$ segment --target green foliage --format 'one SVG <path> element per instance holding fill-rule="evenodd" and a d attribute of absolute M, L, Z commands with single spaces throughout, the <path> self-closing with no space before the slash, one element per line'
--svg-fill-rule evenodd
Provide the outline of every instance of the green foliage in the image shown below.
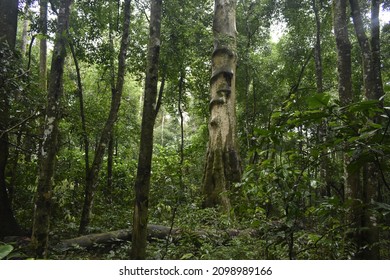
<path fill-rule="evenodd" d="M 202 209 L 200 189 L 208 137 L 210 58 L 213 48 L 212 24 L 213 8 L 210 1 L 168 0 L 164 2 L 159 81 L 165 79 L 162 107 L 157 118 L 154 134 L 155 143 L 152 170 L 149 222 L 179 228 L 182 234 L 179 239 L 154 240 L 148 244 L 148 259 L 351 259 L 357 249 L 350 237 L 359 229 L 347 222 L 350 205 L 356 202 L 346 199 L 345 190 L 344 155 L 350 159 L 346 171 L 358 172 L 368 163 L 375 164 L 382 183 L 379 188 L 380 196 L 371 209 L 378 219 L 382 257 L 389 258 L 389 222 L 390 118 L 387 94 L 383 99 L 384 109 L 378 101 L 363 100 L 363 83 L 360 50 L 351 27 L 354 101 L 346 106 L 340 106 L 337 93 L 336 52 L 332 21 L 331 1 L 317 1 L 321 23 L 321 41 L 323 64 L 323 93 L 317 93 L 315 81 L 316 75 L 313 49 L 316 32 L 312 1 L 237 1 L 237 130 L 244 171 L 242 181 L 230 187 L 232 211 L 228 217 L 217 209 Z M 99 232 L 131 227 L 134 196 L 133 189 L 138 156 L 142 94 L 148 35 L 148 1 L 132 1 L 131 36 L 123 98 L 114 134 L 113 184 L 109 184 L 106 155 L 97 187 L 90 232 Z M 29 58 L 13 53 L 5 46 L 0 47 L 0 92 L 7 95 L 10 109 L 8 119 L 10 150 L 6 179 L 15 215 L 23 228 L 31 229 L 39 163 L 39 151 L 46 95 L 39 87 L 39 44 L 33 42 Z M 74 1 L 69 35 L 72 39 L 81 71 L 87 135 L 90 143 L 90 161 L 107 117 L 112 95 L 113 74 L 116 70 L 122 20 L 122 1 Z M 76 236 L 84 195 L 86 168 L 76 74 L 73 59 L 66 61 L 57 162 L 54 183 L 51 238 L 53 244 L 59 240 Z M 51 259 L 127 259 L 131 242 L 120 242 L 66 252 L 51 252 Z M 385 93 L 389 92 L 390 64 L 390 24 L 385 24 L 381 33 L 382 71 Z M 276 18 L 287 26 L 278 42 L 271 42 L 269 31 Z M 0 245 L 0 258 L 16 258 L 20 248 L 15 243 Z M 38 16 L 34 10 L 25 15 L 31 20 L 29 36 L 34 35 L 39 39 Z M 182 144 L 179 105 L 184 115 L 184 135 Z M 49 25 L 49 43 L 55 24 L 54 16 Z M 244 233 L 233 237 L 228 233 L 232 228 Z M 359 207 L 366 207 L 365 202 L 359 202 Z"/>
<path fill-rule="evenodd" d="M 14 249 L 12 245 L 6 244 L 0 244 L 0 260 L 5 259 L 13 250 Z"/>
<path fill-rule="evenodd" d="M 341 166 L 328 162 L 337 160 L 333 154 L 327 155 L 323 151 L 337 151 L 340 147 L 351 156 L 352 160 L 348 167 L 349 171 L 357 171 L 369 162 L 376 164 L 383 176 L 389 159 L 388 127 L 389 123 L 386 109 L 380 109 L 377 101 L 364 101 L 353 103 L 343 109 L 334 102 L 329 94 L 317 94 L 306 97 L 306 110 L 296 110 L 297 103 L 287 100 L 284 105 L 284 110 L 273 114 L 271 126 L 267 129 L 255 129 L 256 142 L 250 155 L 257 161 L 247 166 L 242 182 L 236 186 L 242 199 L 238 201 L 235 211 L 248 225 L 262 232 L 261 240 L 267 240 L 267 250 L 264 254 L 269 258 L 304 258 L 347 259 L 352 257 L 356 249 L 350 240 L 345 238 L 354 230 L 346 221 L 349 200 L 345 200 L 341 184 L 343 173 Z M 322 167 L 325 159 L 328 165 L 327 171 L 332 173 L 331 181 L 324 182 L 318 167 Z M 329 123 L 326 138 L 318 138 L 318 131 L 323 123 Z M 378 204 L 378 208 L 386 214 L 387 205 Z M 372 119 L 376 116 L 381 116 L 381 121 L 373 123 Z"/>

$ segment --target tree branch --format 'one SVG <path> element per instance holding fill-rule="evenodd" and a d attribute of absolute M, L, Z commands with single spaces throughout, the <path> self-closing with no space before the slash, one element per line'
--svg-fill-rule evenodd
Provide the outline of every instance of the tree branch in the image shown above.
<path fill-rule="evenodd" d="M 0 137 L 1 138 L 7 133 L 24 124 L 29 120 L 40 115 L 39 113 L 35 112 L 35 113 L 26 118 L 20 122 L 9 128 L 1 132 Z"/>

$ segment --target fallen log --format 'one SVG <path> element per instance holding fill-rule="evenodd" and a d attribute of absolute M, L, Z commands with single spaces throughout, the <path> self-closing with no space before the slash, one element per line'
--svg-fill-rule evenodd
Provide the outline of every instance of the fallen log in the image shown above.
<path fill-rule="evenodd" d="M 132 230 L 130 229 L 122 229 L 103 233 L 97 233 L 85 235 L 70 239 L 63 240 L 53 248 L 56 250 L 65 251 L 71 248 L 86 248 L 91 247 L 98 244 L 105 244 L 129 241 L 131 240 Z M 155 239 L 164 239 L 171 234 L 172 236 L 177 235 L 178 231 L 177 229 L 172 229 L 172 232 L 169 227 L 158 225 L 148 225 L 148 240 Z"/>
<path fill-rule="evenodd" d="M 148 240 L 151 241 L 158 239 L 166 240 L 167 238 L 171 238 L 174 243 L 186 234 L 188 234 L 200 238 L 214 237 L 218 236 L 219 237 L 223 236 L 229 239 L 240 236 L 254 237 L 259 233 L 254 230 L 239 230 L 229 229 L 231 230 L 209 232 L 205 231 L 188 231 L 175 228 L 171 229 L 170 227 L 150 224 L 147 228 L 148 230 Z M 98 233 L 90 234 L 70 239 L 63 240 L 54 247 L 55 250 L 64 251 L 74 248 L 88 248 L 100 244 L 120 243 L 121 242 L 130 241 L 132 233 L 131 229 L 121 229 L 119 230 L 102 233 Z"/>

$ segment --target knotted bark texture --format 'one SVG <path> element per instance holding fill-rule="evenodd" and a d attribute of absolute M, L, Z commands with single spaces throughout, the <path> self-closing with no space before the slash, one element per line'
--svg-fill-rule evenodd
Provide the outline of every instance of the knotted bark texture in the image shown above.
<path fill-rule="evenodd" d="M 236 68 L 237 55 L 236 52 L 236 1 L 230 0 L 215 0 L 213 28 L 214 38 L 214 50 L 212 56 L 212 74 L 210 84 L 211 100 L 209 106 L 210 111 L 209 134 L 209 138 L 203 182 L 203 192 L 205 197 L 204 204 L 205 207 L 213 207 L 221 204 L 228 212 L 230 208 L 230 202 L 227 194 L 232 182 L 236 182 L 240 180 L 241 176 L 241 166 L 236 144 L 236 116 L 235 107 L 236 103 L 235 90 Z"/>

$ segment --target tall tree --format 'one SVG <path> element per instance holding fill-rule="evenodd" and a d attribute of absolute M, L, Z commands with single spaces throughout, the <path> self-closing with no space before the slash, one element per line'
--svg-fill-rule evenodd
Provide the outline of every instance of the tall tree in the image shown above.
<path fill-rule="evenodd" d="M 8 235 L 15 235 L 21 232 L 20 228 L 14 216 L 8 196 L 6 181 L 6 170 L 9 154 L 9 139 L 7 130 L 9 125 L 9 116 L 10 104 L 6 73 L 2 71 L 0 74 L 0 237 Z M 9 54 L 12 58 L 15 47 L 17 27 L 18 5 L 18 0 L 0 0 L 0 60 L 2 61 L 10 58 Z"/>
<path fill-rule="evenodd" d="M 87 226 L 89 225 L 93 201 L 98 182 L 98 177 L 103 161 L 104 154 L 107 146 L 109 144 L 115 123 L 117 119 L 122 96 L 124 82 L 126 70 L 126 60 L 129 41 L 130 18 L 131 14 L 131 0 L 126 0 L 124 3 L 124 18 L 121 44 L 118 56 L 118 65 L 116 83 L 113 83 L 112 90 L 112 97 L 109 115 L 100 136 L 99 142 L 95 151 L 94 159 L 90 168 L 89 168 L 86 180 L 85 197 L 81 218 L 79 229 L 79 233 L 85 233 Z"/>
<path fill-rule="evenodd" d="M 358 0 L 350 0 L 351 12 L 355 30 L 362 56 L 363 72 L 363 79 L 366 98 L 373 100 L 379 100 L 381 96 L 379 97 L 380 91 L 376 91 L 377 82 L 376 73 L 374 73 L 372 47 L 370 43 L 370 40 L 366 33 L 365 26 L 361 9 Z M 374 33 L 374 43 L 377 39 L 376 40 L 376 36 L 380 36 L 375 34 L 376 31 L 379 32 L 372 24 Z M 372 12 L 372 16 L 374 16 L 375 10 L 373 5 Z M 379 46 L 375 46 L 378 52 L 379 50 Z M 377 14 L 379 16 L 379 9 Z"/>
<path fill-rule="evenodd" d="M 338 88 L 340 104 L 344 107 L 352 103 L 353 99 L 352 84 L 351 45 L 349 38 L 347 10 L 347 0 L 334 0 L 334 16 L 333 20 L 337 51 L 338 62 L 337 66 L 338 74 Z M 348 221 L 353 228 L 361 228 L 361 213 L 358 201 L 361 197 L 360 184 L 360 170 L 351 171 L 349 167 L 352 161 L 351 157 L 345 152 L 343 157 L 344 179 L 344 188 L 345 198 L 351 201 Z M 359 235 L 357 231 L 351 235 L 353 242 L 359 246 L 360 240 Z M 351 149 L 347 143 L 344 148 L 346 150 Z"/>
<path fill-rule="evenodd" d="M 312 0 L 312 8 L 315 16 L 315 20 L 316 26 L 314 52 L 315 66 L 316 86 L 316 90 L 318 94 L 323 93 L 323 66 L 322 53 L 321 32 L 322 24 L 320 16 L 320 10 L 321 6 L 318 5 L 317 0 Z M 321 163 L 321 168 L 320 172 L 322 177 L 325 179 L 326 191 L 327 196 L 331 197 L 331 174 L 329 166 L 330 162 L 330 158 L 326 155 L 326 151 L 324 151 L 323 159 Z M 324 141 L 327 135 L 327 131 L 325 122 L 319 126 L 319 138 Z"/>
<path fill-rule="evenodd" d="M 322 64 L 322 60 L 321 39 L 321 26 L 320 11 L 320 7 L 318 7 L 318 5 L 317 0 L 312 0 L 312 8 L 314 12 L 316 25 L 316 40 L 314 50 L 315 48 L 315 58 L 316 80 L 316 84 L 318 94 L 323 92 L 323 76 L 322 71 L 323 73 Z"/>
<path fill-rule="evenodd" d="M 43 142 L 40 151 L 40 158 L 39 175 L 33 224 L 32 245 L 36 258 L 46 258 L 47 254 L 48 240 L 49 236 L 53 186 L 54 171 L 58 147 L 57 140 L 59 132 L 58 124 L 60 117 L 61 108 L 60 103 L 63 91 L 63 76 L 66 54 L 67 38 L 67 34 L 70 12 L 70 8 L 72 0 L 63 0 L 61 4 L 58 19 L 56 36 L 52 59 L 48 91 L 47 96 L 47 105 L 44 126 Z"/>
<path fill-rule="evenodd" d="M 15 49 L 16 37 L 17 28 L 18 6 L 18 0 L 0 0 L 0 11 L 1 15 L 0 20 L 1 31 L 0 35 L 0 39 L 2 43 L 6 41 L 11 49 Z"/>
<path fill-rule="evenodd" d="M 362 56 L 363 72 L 363 79 L 366 98 L 370 100 L 377 100 L 380 105 L 380 100 L 383 94 L 383 89 L 380 66 L 379 31 L 379 7 L 380 1 L 374 0 L 371 1 L 371 40 L 367 37 L 361 9 L 358 0 L 349 0 L 351 8 L 352 17 L 356 34 L 359 44 Z M 380 175 L 374 159 L 364 166 L 363 177 L 363 187 L 361 191 L 362 210 L 361 217 L 361 227 L 359 231 L 359 245 L 360 249 L 356 257 L 360 259 L 379 259 L 379 248 L 378 244 L 379 238 L 379 230 L 377 226 L 377 218 L 374 213 L 373 208 L 373 204 L 377 199 L 377 193 Z M 378 117 L 374 117 L 372 121 L 379 122 Z"/>
<path fill-rule="evenodd" d="M 70 48 L 75 66 L 76 73 L 77 79 L 77 93 L 79 101 L 79 106 L 81 123 L 82 135 L 84 147 L 84 151 L 85 155 L 84 154 L 85 164 L 85 174 L 86 174 L 85 178 L 89 177 L 88 176 L 89 166 L 89 142 L 86 125 L 86 118 L 84 104 L 84 94 L 80 68 L 75 49 L 74 45 L 71 41 L 70 44 Z"/>
<path fill-rule="evenodd" d="M 153 131 L 156 118 L 161 102 L 162 84 L 159 97 L 157 101 L 158 89 L 158 76 L 160 49 L 161 23 L 162 7 L 162 0 L 151 0 L 150 17 L 149 36 L 145 84 L 144 100 L 142 117 L 140 146 L 136 180 L 135 183 L 135 199 L 133 219 L 132 242 L 131 259 L 146 259 L 146 253 L 147 231 L 148 217 L 149 193 L 150 188 L 151 168 L 153 149 Z"/>
<path fill-rule="evenodd" d="M 29 14 L 30 5 L 30 1 L 26 1 L 23 14 L 24 12 L 23 26 L 21 40 L 20 45 L 20 49 L 23 56 L 26 55 L 27 45 L 27 36 L 29 24 L 28 14 Z"/>
<path fill-rule="evenodd" d="M 371 3 L 371 38 L 370 42 L 372 57 L 372 69 L 375 82 L 375 95 L 376 99 L 381 100 L 384 94 L 381 70 L 381 62 L 380 39 L 380 24 L 379 17 L 381 0 L 372 0 Z"/>
<path fill-rule="evenodd" d="M 40 49 L 39 66 L 40 86 L 42 91 L 46 93 L 47 85 L 47 47 L 48 17 L 48 1 L 46 0 L 40 0 L 40 17 L 39 21 L 40 43 Z"/>
<path fill-rule="evenodd" d="M 352 47 L 349 38 L 348 24 L 347 9 L 347 0 L 334 0 L 334 30 L 336 42 L 337 52 L 338 62 L 337 60 L 338 78 L 338 88 L 340 101 L 342 106 L 345 106 L 349 104 L 353 101 L 352 82 L 351 50 Z"/>
<path fill-rule="evenodd" d="M 236 49 L 236 0 L 216 0 L 214 8 L 213 33 L 214 35 L 214 50 L 212 54 L 212 73 L 210 82 L 211 100 L 209 106 L 210 111 L 209 132 L 209 139 L 207 151 L 203 182 L 203 192 L 205 196 L 204 206 L 211 207 L 221 204 L 228 212 L 230 207 L 230 202 L 227 194 L 232 182 L 236 182 L 240 180 L 241 174 L 241 166 L 236 144 L 236 95 L 235 90 L 237 50 Z"/>

